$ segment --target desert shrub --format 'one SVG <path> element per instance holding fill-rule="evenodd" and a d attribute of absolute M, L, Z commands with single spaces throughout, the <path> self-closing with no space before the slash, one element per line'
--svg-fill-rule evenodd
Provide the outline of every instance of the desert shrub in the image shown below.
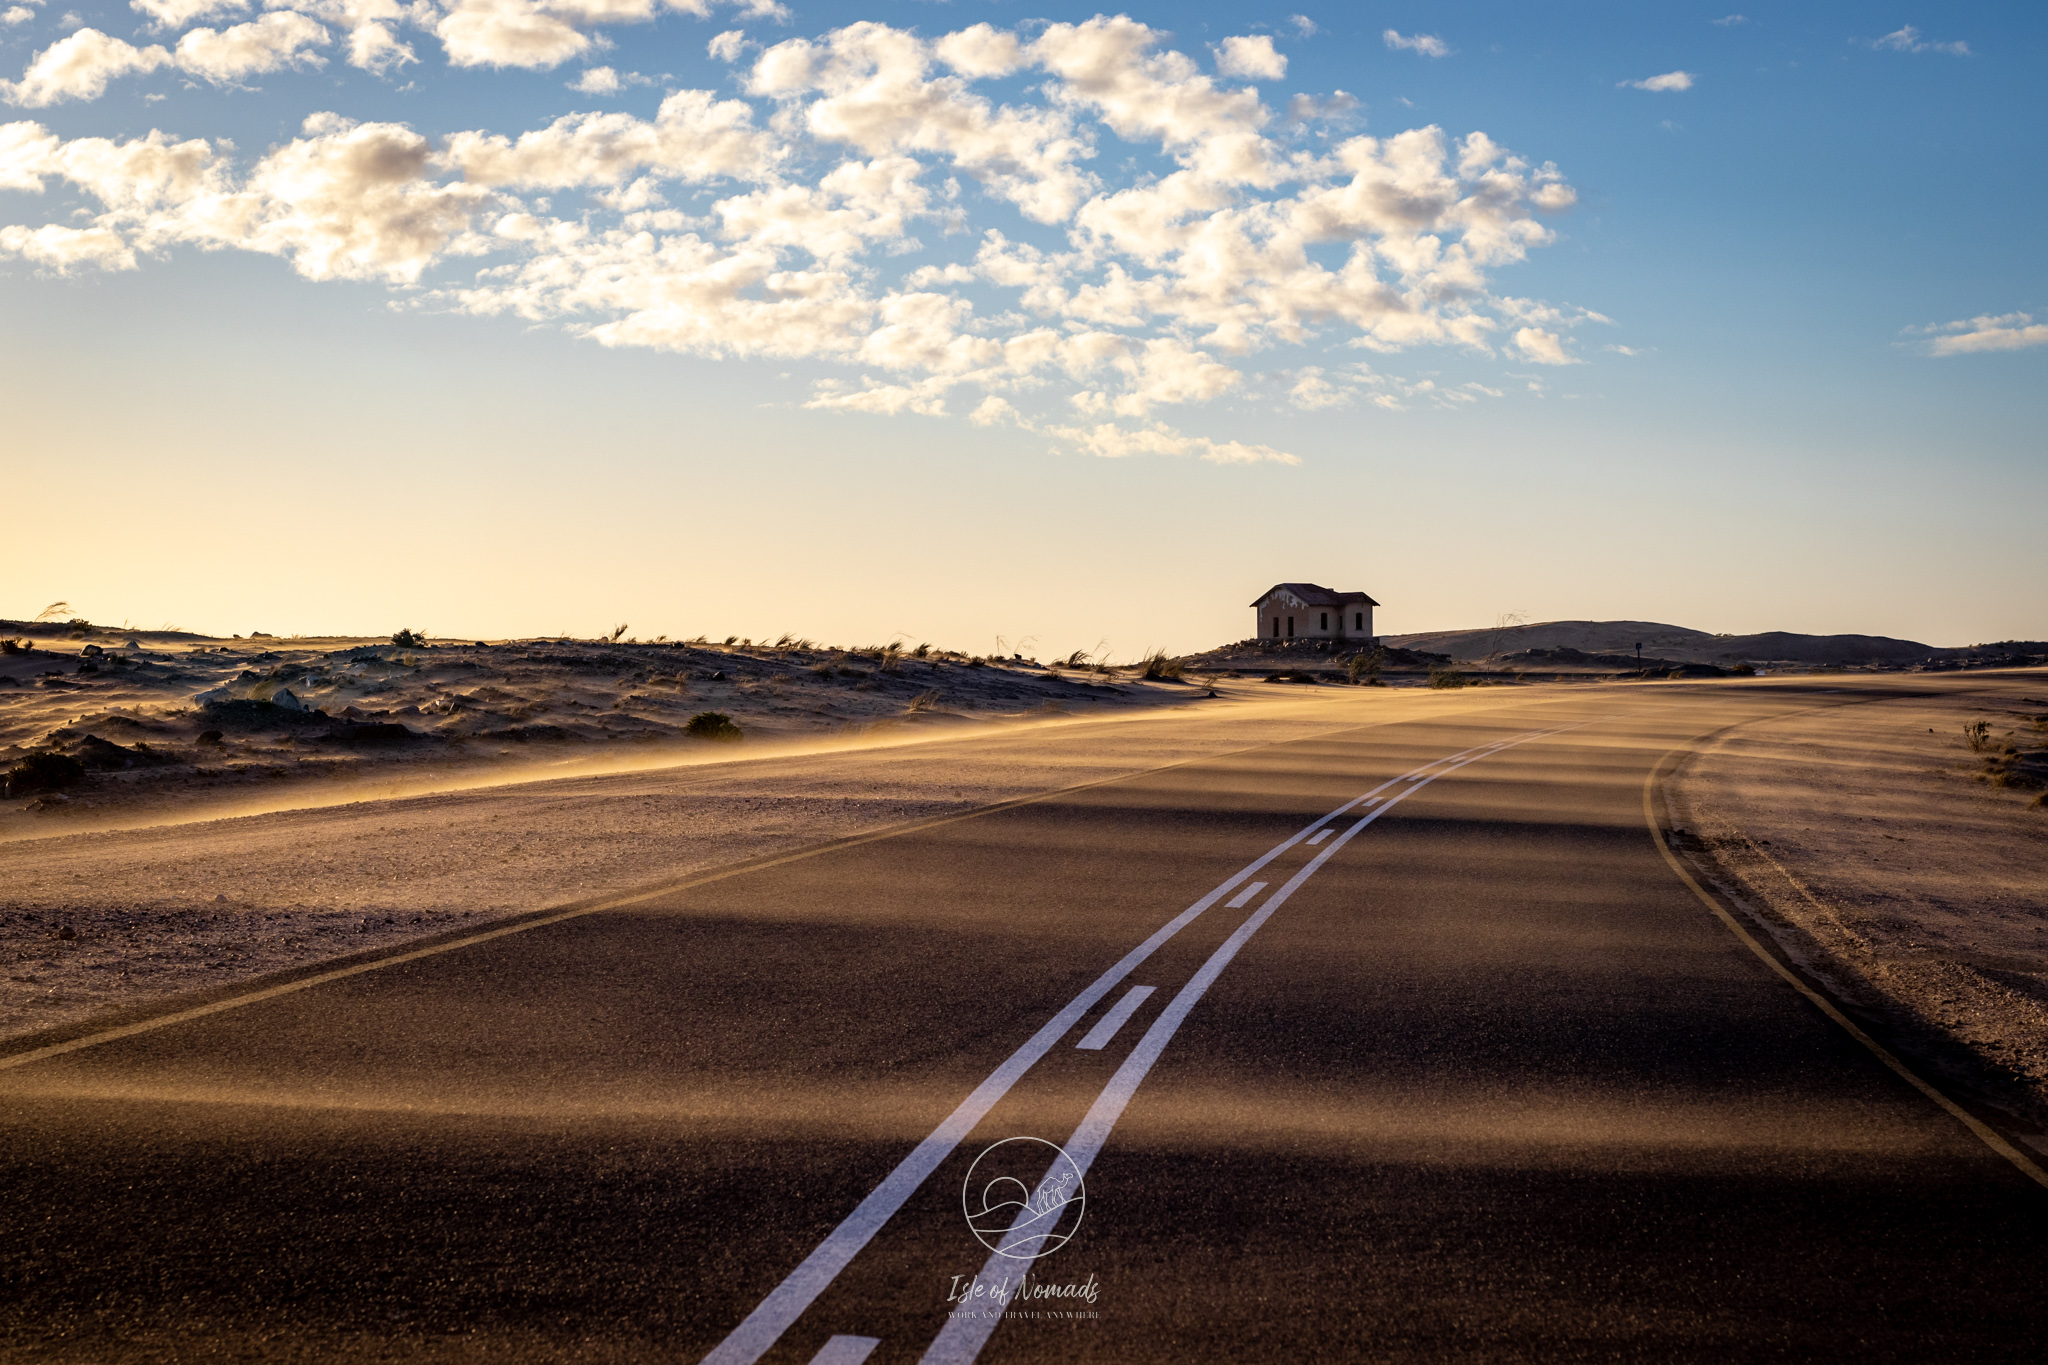
<path fill-rule="evenodd" d="M 743 738 L 743 731 L 726 713 L 707 711 L 696 715 L 685 725 L 685 733 L 692 737 L 719 742 L 737 742 Z"/>
<path fill-rule="evenodd" d="M 925 659 L 931 655 L 932 647 L 929 642 L 920 642 L 911 652 L 912 658 Z"/>
<path fill-rule="evenodd" d="M 809 671 L 821 679 L 829 679 L 834 675 L 835 665 L 829 661 L 822 661 L 811 666 Z"/>
<path fill-rule="evenodd" d="M 1362 653 L 1353 657 L 1347 666 L 1347 674 L 1352 684 L 1380 685 L 1380 672 L 1385 660 L 1385 649 L 1376 649 L 1369 655 Z"/>
<path fill-rule="evenodd" d="M 43 792 L 56 792 L 76 785 L 86 778 L 86 769 L 76 759 L 52 751 L 38 751 L 30 754 L 15 764 L 7 773 L 7 787 L 9 796 L 20 796 Z"/>
<path fill-rule="evenodd" d="M 425 647 L 427 643 L 426 633 L 408 628 L 402 628 L 390 637 L 390 644 L 403 648 L 418 648 Z"/>
<path fill-rule="evenodd" d="M 899 671 L 902 654 L 900 645 L 892 643 L 882 649 L 878 655 L 881 671 L 891 673 Z"/>
<path fill-rule="evenodd" d="M 1468 684 L 1466 678 L 1456 670 L 1440 666 L 1432 666 L 1429 675 L 1429 686 L 1434 689 L 1445 690 L 1463 688 Z"/>
<path fill-rule="evenodd" d="M 1182 680 L 1185 674 L 1185 666 L 1182 661 L 1165 656 L 1163 651 L 1155 650 L 1143 658 L 1142 678 L 1146 680 Z"/>
<path fill-rule="evenodd" d="M 1963 728 L 1963 734 L 1969 748 L 1974 752 L 1983 752 L 1990 747 L 1989 732 L 1990 726 L 1988 721 L 1980 719 L 1966 724 Z"/>
<path fill-rule="evenodd" d="M 26 639 L 20 639 L 8 638 L 0 641 L 0 652 L 9 655 L 25 654 L 32 651 L 34 647 L 33 641 Z"/>
<path fill-rule="evenodd" d="M 921 693 L 911 699 L 908 708 L 911 713 L 919 713 L 928 712 L 936 708 L 942 699 L 941 694 L 938 690 L 932 689 Z"/>
<path fill-rule="evenodd" d="M 1756 671 L 1753 665 L 1742 663 L 1734 666 L 1730 671 L 1734 676 L 1745 676 L 1754 677 Z"/>

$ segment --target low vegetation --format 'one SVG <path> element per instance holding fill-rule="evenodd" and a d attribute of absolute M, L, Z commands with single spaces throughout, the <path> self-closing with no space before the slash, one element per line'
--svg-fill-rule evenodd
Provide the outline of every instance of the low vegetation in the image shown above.
<path fill-rule="evenodd" d="M 691 737 L 717 742 L 739 742 L 743 737 L 743 731 L 726 712 L 706 711 L 693 716 L 684 728 L 684 732 Z"/>

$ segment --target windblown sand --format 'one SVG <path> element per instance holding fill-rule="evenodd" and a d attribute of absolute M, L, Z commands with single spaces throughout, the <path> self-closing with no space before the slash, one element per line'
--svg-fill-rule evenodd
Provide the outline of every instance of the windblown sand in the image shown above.
<path fill-rule="evenodd" d="M 1951 695 L 1834 706 L 1737 727 L 1688 762 L 1673 790 L 1674 821 L 1688 830 L 1683 846 L 1800 961 L 1844 999 L 1892 1020 L 1904 1037 L 1959 1047 L 1984 1062 L 1982 1098 L 2048 1122 L 2048 810 L 2038 806 L 2034 754 L 2048 742 L 2048 677 L 2035 672 L 1953 682 Z M 1973 750 L 1963 727 L 1983 721 L 1987 734 Z"/>
<path fill-rule="evenodd" d="M 0 913 L 0 1036 L 16 1036 L 124 1006 L 379 947 L 455 927 L 641 887 L 843 837 L 1201 757 L 1360 724 L 1356 710 L 1331 707 L 1337 689 L 1289 688 L 1283 701 L 1245 701 L 1238 689 L 1196 711 L 988 728 L 957 738 L 519 783 L 236 818 L 0 842 L 0 877 L 9 889 Z"/>

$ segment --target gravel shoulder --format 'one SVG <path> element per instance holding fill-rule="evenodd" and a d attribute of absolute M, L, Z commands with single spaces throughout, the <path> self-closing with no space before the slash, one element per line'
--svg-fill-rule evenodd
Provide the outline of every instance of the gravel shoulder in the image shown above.
<path fill-rule="evenodd" d="M 1819 706 L 1799 714 L 1733 727 L 1686 759 L 1667 790 L 1681 850 L 1720 891 L 1766 929 L 1788 955 L 1958 1092 L 2004 1111 L 2038 1132 L 2048 1132 L 2048 816 L 2031 758 L 2048 740 L 2048 674 L 2031 670 L 1933 683 L 1942 694 Z M 1974 748 L 1965 727 L 1984 726 Z"/>
<path fill-rule="evenodd" d="M 861 834 L 1175 763 L 1406 714 L 1424 696 L 1346 688 L 1290 688 L 1276 701 L 1230 686 L 1204 705 L 1146 714 L 977 726 L 950 739 L 834 741 L 838 747 L 501 784 L 137 828 L 116 828 L 0 842 L 0 1037 L 18 1037 L 119 1010 L 540 909 L 626 891 Z"/>

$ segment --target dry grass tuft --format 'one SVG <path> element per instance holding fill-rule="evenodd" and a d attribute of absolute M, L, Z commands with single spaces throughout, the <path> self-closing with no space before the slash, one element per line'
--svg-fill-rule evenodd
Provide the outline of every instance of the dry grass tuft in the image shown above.
<path fill-rule="evenodd" d="M 1181 660 L 1167 657 L 1162 651 L 1155 650 L 1143 658 L 1141 677 L 1149 681 L 1169 680 L 1178 681 L 1185 679 L 1186 667 Z"/>
<path fill-rule="evenodd" d="M 935 688 L 921 693 L 911 699 L 908 705 L 909 712 L 913 714 L 923 713 L 935 710 L 942 700 L 942 694 Z"/>

